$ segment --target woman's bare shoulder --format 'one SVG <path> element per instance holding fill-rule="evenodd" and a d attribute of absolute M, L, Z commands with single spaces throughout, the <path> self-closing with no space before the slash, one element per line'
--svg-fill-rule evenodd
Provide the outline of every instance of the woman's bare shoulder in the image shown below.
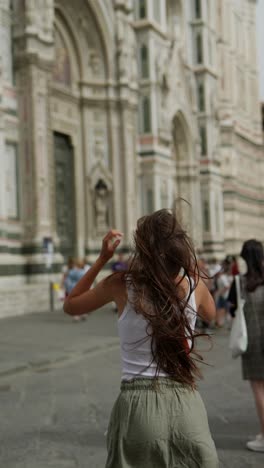
<path fill-rule="evenodd" d="M 105 278 L 105 283 L 108 283 L 110 288 L 112 289 L 115 294 L 117 292 L 124 293 L 122 292 L 126 290 L 126 281 L 125 276 L 123 272 L 116 272 L 118 273 L 114 273 Z"/>
<path fill-rule="evenodd" d="M 110 275 L 107 279 L 108 282 L 109 280 L 113 298 L 117 306 L 119 314 L 122 313 L 127 301 L 127 295 L 126 278 L 123 272 L 118 273 L 120 272 Z"/>

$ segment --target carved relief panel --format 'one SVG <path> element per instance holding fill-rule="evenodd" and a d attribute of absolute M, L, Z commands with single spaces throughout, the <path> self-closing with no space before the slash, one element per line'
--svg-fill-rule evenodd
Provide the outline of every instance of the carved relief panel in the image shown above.
<path fill-rule="evenodd" d="M 87 81 L 104 80 L 106 76 L 106 67 L 104 53 L 104 49 L 100 35 L 94 18 L 87 5 L 83 0 L 65 1 L 60 0 L 58 3 L 60 4 L 65 14 L 71 18 L 71 22 L 75 31 L 78 31 L 78 36 L 79 46 L 82 51 L 87 51 L 81 56 L 83 73 L 82 80 Z"/>
<path fill-rule="evenodd" d="M 55 62 L 53 70 L 53 80 L 57 83 L 69 87 L 71 84 L 71 74 L 70 59 L 67 47 L 60 32 L 55 28 Z"/>

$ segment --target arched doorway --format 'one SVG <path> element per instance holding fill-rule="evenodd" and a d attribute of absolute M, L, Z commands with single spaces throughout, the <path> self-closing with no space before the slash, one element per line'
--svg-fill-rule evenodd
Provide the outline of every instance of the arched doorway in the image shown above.
<path fill-rule="evenodd" d="M 54 184 L 54 220 L 59 249 L 64 258 L 77 256 L 80 252 L 78 245 L 78 238 L 77 234 L 79 229 L 76 205 L 77 173 L 77 166 L 82 160 L 81 145 L 76 145 L 76 140 L 81 142 L 81 132 L 76 129 L 80 123 L 80 114 L 76 108 L 78 104 L 79 97 L 76 91 L 76 82 L 80 77 L 80 69 L 74 44 L 65 24 L 63 22 L 63 18 L 58 14 L 56 17 L 56 22 L 54 32 L 54 37 L 55 59 L 52 74 L 50 104 L 51 114 L 52 144 L 53 152 Z M 74 94 L 76 97 L 74 102 L 73 98 Z"/>
<path fill-rule="evenodd" d="M 187 123 L 182 113 L 178 112 L 173 119 L 172 124 L 172 150 L 175 163 L 175 182 L 174 203 L 174 207 L 184 226 L 192 236 L 196 235 L 196 225 L 199 225 L 200 221 L 200 205 L 199 201 L 200 199 L 199 180 L 198 163 L 194 161 L 194 150 L 192 144 L 193 139 Z"/>
<path fill-rule="evenodd" d="M 91 181 L 90 174 L 100 158 L 103 166 L 109 164 L 107 115 L 102 102 L 102 94 L 96 102 L 95 94 L 105 85 L 107 68 L 102 41 L 96 19 L 85 0 L 78 0 L 79 10 L 69 3 L 58 0 L 55 11 L 55 18 L 54 39 L 55 57 L 50 92 L 51 126 L 53 141 L 54 192 L 55 196 L 54 211 L 54 219 L 60 252 L 65 256 L 83 256 L 87 254 L 89 239 L 93 241 L 95 220 L 94 197 L 96 181 Z"/>
<path fill-rule="evenodd" d="M 134 36 L 133 29 L 127 18 L 128 12 L 122 11 L 118 28 L 122 40 L 116 42 L 116 36 L 102 3 L 89 0 L 76 0 L 72 2 L 57 0 L 55 11 L 55 59 L 49 93 L 50 123 L 51 134 L 63 135 L 65 146 L 70 142 L 74 168 L 73 173 L 75 195 L 76 249 L 77 256 L 87 255 L 92 262 L 101 248 L 101 231 L 107 231 L 112 225 L 118 225 L 125 234 L 128 243 L 131 228 L 134 224 L 136 207 L 134 194 L 136 189 L 136 166 L 135 162 L 137 97 L 133 81 L 136 61 L 135 46 L 131 47 Z M 54 154 L 57 137 L 51 137 L 51 167 L 55 175 L 55 159 Z M 52 204 L 55 237 L 58 224 L 56 204 Z M 128 63 L 126 68 L 127 76 L 122 76 L 122 65 Z M 61 234 L 57 232 L 58 249 L 61 243 Z M 119 87 L 123 89 L 128 87 L 128 94 L 119 91 Z M 54 175 L 53 198 L 57 181 Z M 112 60 L 116 56 L 118 60 Z"/>
<path fill-rule="evenodd" d="M 188 164 L 190 156 L 189 152 L 187 135 L 186 134 L 187 132 L 185 126 L 186 126 L 185 121 L 181 113 L 177 113 L 172 122 L 172 130 L 173 152 L 174 159 L 176 166 L 176 193 L 178 198 L 182 198 L 189 202 L 190 202 L 189 197 L 188 187 L 185 180 L 185 170 Z"/>

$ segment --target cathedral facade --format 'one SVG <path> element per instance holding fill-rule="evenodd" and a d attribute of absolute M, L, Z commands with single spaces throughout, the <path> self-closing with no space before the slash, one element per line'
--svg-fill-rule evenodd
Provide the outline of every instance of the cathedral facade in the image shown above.
<path fill-rule="evenodd" d="M 101 238 L 111 226 L 124 231 L 124 249 L 130 249 L 132 232 L 138 217 L 163 207 L 175 209 L 193 238 L 196 247 L 203 250 L 207 257 L 223 258 L 227 254 L 238 254 L 244 240 L 252 237 L 264 240 L 264 184 L 263 147 L 257 75 L 255 17 L 256 1 L 250 0 L 0 0 L 0 7 L 0 180 L 0 286 L 3 299 L 2 315 L 48 308 L 47 282 L 61 272 L 62 264 L 68 256 L 86 257 L 92 262 L 100 250 Z"/>

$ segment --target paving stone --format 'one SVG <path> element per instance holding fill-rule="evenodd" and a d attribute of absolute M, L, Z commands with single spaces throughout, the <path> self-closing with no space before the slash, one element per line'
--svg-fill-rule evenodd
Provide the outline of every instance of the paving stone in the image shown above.
<path fill-rule="evenodd" d="M 116 325 L 116 317 L 110 309 L 106 309 L 90 315 L 85 322 L 74 324 L 66 317 L 59 313 L 39 314 L 1 320 L 0 335 L 0 350 L 3 362 L 0 366 L 0 390 L 1 412 L 0 439 L 0 468 L 103 468 L 106 456 L 106 440 L 105 435 L 112 406 L 119 391 L 120 379 L 120 353 L 117 346 Z M 204 379 L 198 384 L 208 412 L 209 421 L 221 463 L 221 468 L 264 468 L 264 454 L 256 454 L 246 450 L 245 444 L 249 436 L 254 436 L 259 430 L 252 394 L 248 383 L 241 380 L 241 366 L 239 360 L 232 360 L 228 348 L 228 332 L 222 331 L 213 336 L 213 350 L 204 352 L 205 361 L 211 365 L 203 366 Z M 208 344 L 204 341 L 198 346 L 204 350 Z M 9 372 L 1 373 L 1 369 Z"/>

